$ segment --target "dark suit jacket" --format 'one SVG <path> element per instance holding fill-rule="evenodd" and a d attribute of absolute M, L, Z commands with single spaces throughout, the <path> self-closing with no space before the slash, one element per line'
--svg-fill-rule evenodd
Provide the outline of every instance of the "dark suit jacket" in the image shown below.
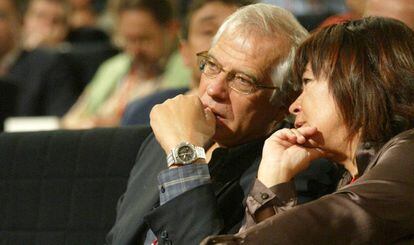
<path fill-rule="evenodd" d="M 250 189 L 251 185 L 255 178 L 260 160 L 264 139 L 259 140 L 230 149 L 219 148 L 215 150 L 209 163 L 209 167 L 212 183 L 203 185 L 182 194 L 159 207 L 159 197 L 157 174 L 167 166 L 164 152 L 159 145 L 154 136 L 150 135 L 143 144 L 138 155 L 135 165 L 131 173 L 126 192 L 119 202 L 116 222 L 107 237 L 107 243 L 116 245 L 131 244 L 144 244 L 148 228 L 154 232 L 158 239 L 159 244 L 193 244 L 197 243 L 210 234 L 235 233 L 240 228 L 244 213 L 244 200 Z M 302 176 L 310 179 L 321 174 L 319 170 L 324 169 L 324 176 L 329 175 L 333 165 L 329 164 L 329 170 L 319 167 L 317 173 Z M 336 185 L 332 179 L 328 185 Z M 308 192 L 315 197 L 315 192 Z M 303 178 L 301 182 L 307 182 Z M 329 163 L 323 162 L 324 166 Z"/>
<path fill-rule="evenodd" d="M 20 90 L 17 107 L 17 116 L 39 116 L 48 115 L 63 116 L 75 101 L 79 93 L 76 86 L 76 80 L 75 75 L 70 68 L 69 64 L 59 55 L 50 51 L 37 49 L 32 51 L 23 51 L 12 66 L 7 75 L 7 79 L 13 81 L 19 86 Z"/>

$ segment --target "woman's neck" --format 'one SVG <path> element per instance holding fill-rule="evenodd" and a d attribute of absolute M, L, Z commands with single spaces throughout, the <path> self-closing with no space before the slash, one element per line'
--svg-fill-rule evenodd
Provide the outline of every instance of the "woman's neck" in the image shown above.
<path fill-rule="evenodd" d="M 359 176 L 358 175 L 358 169 L 356 163 L 351 159 L 347 159 L 343 164 L 345 168 L 352 176 L 353 177 Z"/>
<path fill-rule="evenodd" d="M 358 170 L 356 160 L 356 152 L 359 142 L 359 137 L 355 136 L 357 137 L 353 137 L 347 148 L 345 161 L 342 161 L 343 164 L 346 170 L 354 177 L 358 176 Z"/>

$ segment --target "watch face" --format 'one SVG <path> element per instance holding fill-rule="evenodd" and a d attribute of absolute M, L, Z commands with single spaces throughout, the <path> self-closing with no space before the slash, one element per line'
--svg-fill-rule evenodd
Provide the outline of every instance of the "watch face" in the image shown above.
<path fill-rule="evenodd" d="M 192 160 L 193 160 L 195 153 L 194 149 L 189 146 L 185 145 L 183 146 L 181 146 L 177 151 L 177 155 L 180 160 L 184 162 L 188 162 Z"/>

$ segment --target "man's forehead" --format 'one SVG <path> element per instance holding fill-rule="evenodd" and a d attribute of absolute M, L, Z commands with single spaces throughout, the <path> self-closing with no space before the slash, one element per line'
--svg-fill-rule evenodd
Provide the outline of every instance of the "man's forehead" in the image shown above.
<path fill-rule="evenodd" d="M 247 65 L 246 69 L 252 68 L 256 72 L 264 73 L 270 67 L 282 56 L 287 53 L 287 43 L 280 38 L 272 37 L 261 37 L 252 33 L 232 36 L 233 33 L 224 33 L 216 42 L 209 52 L 212 56 L 221 62 L 226 62 L 225 60 L 221 61 L 222 57 L 228 57 L 242 66 Z M 257 74 L 261 76 L 265 74 Z"/>

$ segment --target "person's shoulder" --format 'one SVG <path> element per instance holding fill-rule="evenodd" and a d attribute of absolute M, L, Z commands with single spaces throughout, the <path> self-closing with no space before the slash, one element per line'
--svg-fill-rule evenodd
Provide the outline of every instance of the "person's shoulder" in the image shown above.
<path fill-rule="evenodd" d="M 111 57 L 104 61 L 100 67 L 101 68 L 107 68 L 115 66 L 120 66 L 122 67 L 127 66 L 130 64 L 131 60 L 130 56 L 129 56 L 125 53 L 121 52 L 121 53 L 114 55 L 116 56 Z"/>
<path fill-rule="evenodd" d="M 122 119 L 121 125 L 149 124 L 149 114 L 153 106 L 163 103 L 167 99 L 177 96 L 176 95 L 185 93 L 189 89 L 185 88 L 181 88 L 179 89 L 171 89 L 160 91 L 142 98 L 139 98 L 128 104 Z"/>
<path fill-rule="evenodd" d="M 414 128 L 412 128 L 410 129 L 405 131 L 394 137 L 398 140 L 399 138 L 401 141 L 401 139 L 414 141 Z"/>
<path fill-rule="evenodd" d="M 391 139 L 385 144 L 383 146 L 378 152 L 376 156 L 374 162 L 373 160 L 374 165 L 388 165 L 390 162 L 394 168 L 398 165 L 403 168 L 403 166 L 407 167 L 408 166 L 414 166 L 414 128 L 407 130 L 402 132 L 395 136 Z"/>
<path fill-rule="evenodd" d="M 40 48 L 39 48 L 29 51 L 22 51 L 18 58 L 17 62 L 27 63 L 31 66 L 35 66 L 37 68 L 44 68 L 45 64 L 49 64 L 55 62 L 60 57 L 58 52 L 52 50 Z"/>
<path fill-rule="evenodd" d="M 146 105 L 148 104 L 153 105 L 161 103 L 168 99 L 176 96 L 180 94 L 183 94 L 188 91 L 188 88 L 176 88 L 172 89 L 162 90 L 160 91 L 142 98 L 140 98 L 131 103 L 131 105 L 135 106 L 142 105 Z"/>
<path fill-rule="evenodd" d="M 391 148 L 408 145 L 412 146 L 413 144 L 414 146 L 414 128 L 407 130 L 402 132 L 395 136 L 384 145 L 383 150 L 385 150 Z"/>
<path fill-rule="evenodd" d="M 127 72 L 131 63 L 131 57 L 124 53 L 120 53 L 104 61 L 98 68 L 90 83 L 91 84 L 98 84 L 107 83 L 111 86 L 119 80 L 121 76 Z"/>

